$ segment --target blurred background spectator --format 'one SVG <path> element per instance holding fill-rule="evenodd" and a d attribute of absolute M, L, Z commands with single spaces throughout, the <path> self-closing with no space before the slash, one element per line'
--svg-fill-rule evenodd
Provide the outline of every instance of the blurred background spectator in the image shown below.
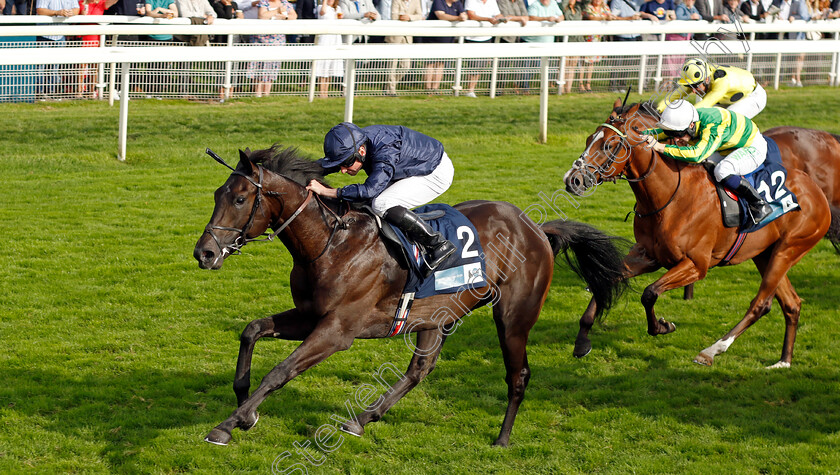
<path fill-rule="evenodd" d="M 563 81 L 562 88 L 562 92 L 567 94 L 571 92 L 574 82 L 576 73 L 579 77 L 579 82 L 583 83 L 583 69 L 580 64 L 580 57 L 571 56 L 566 58 L 565 77 L 560 79 Z M 583 21 L 583 13 L 582 8 L 576 0 L 564 0 L 562 8 L 563 16 L 566 21 Z M 570 36 L 567 42 L 580 42 L 584 41 L 583 36 Z"/>
<path fill-rule="evenodd" d="M 328 91 L 332 77 L 343 78 L 344 74 L 344 60 L 336 59 L 331 60 L 321 60 L 315 61 L 314 68 L 314 74 L 319 84 L 319 97 L 324 98 L 328 97 Z M 318 12 L 320 20 L 333 20 L 343 18 L 343 13 L 339 5 L 337 0 L 322 0 L 323 2 Z M 341 44 L 342 40 L 341 35 L 317 35 L 315 38 L 315 44 L 322 46 L 333 46 Z"/>
<path fill-rule="evenodd" d="M 96 98 L 96 93 L 95 84 L 97 68 L 95 64 L 81 64 L 79 70 L 76 95 L 77 98 Z M 103 15 L 106 9 L 106 0 L 79 0 L 79 14 L 88 16 L 97 15 Z M 100 35 L 84 35 L 80 37 L 83 47 L 100 47 Z"/>
<path fill-rule="evenodd" d="M 591 0 L 584 8 L 584 20 L 597 21 L 608 21 L 616 18 L 611 12 L 608 6 L 603 3 L 603 0 Z M 595 64 L 602 60 L 601 56 L 584 57 L 585 68 L 584 77 L 584 81 L 580 86 L 580 91 L 586 93 L 592 92 L 591 85 L 591 80 L 593 73 Z M 585 42 L 598 42 L 602 40 L 602 35 L 585 35 Z"/>
<path fill-rule="evenodd" d="M 391 5 L 391 19 L 407 22 L 423 20 L 425 17 L 423 11 L 423 5 L 421 0 L 392 0 Z M 389 96 L 396 96 L 397 87 L 397 83 L 401 81 L 410 67 L 411 63 L 411 59 L 393 59 L 389 61 L 387 87 L 384 93 Z M 392 44 L 408 44 L 413 43 L 413 37 L 409 36 L 387 36 L 384 42 Z"/>
<path fill-rule="evenodd" d="M 254 81 L 256 97 L 269 96 L 271 92 L 272 84 L 278 78 L 282 63 L 278 61 L 254 61 L 249 63 L 246 76 Z M 287 0 L 260 0 L 258 17 L 262 20 L 293 20 L 297 18 L 295 10 Z M 251 36 L 252 43 L 259 45 L 273 46 L 286 44 L 286 37 L 282 34 L 258 34 Z"/>
<path fill-rule="evenodd" d="M 40 65 L 39 70 L 40 75 L 39 93 L 49 97 L 53 96 L 60 91 L 61 85 L 66 83 L 64 76 L 64 72 L 69 67 L 62 65 Z M 67 18 L 79 14 L 79 7 L 78 0 L 37 0 L 36 9 L 38 15 Z M 40 47 L 63 47 L 66 42 L 65 36 L 61 35 L 36 36 L 36 41 Z"/>
<path fill-rule="evenodd" d="M 506 20 L 499 10 L 496 0 L 465 0 L 465 9 L 470 20 L 479 21 L 486 21 L 494 25 Z M 484 59 L 477 59 L 465 62 L 465 67 L 469 72 L 467 79 L 467 92 L 463 94 L 466 97 L 476 98 L 475 89 L 481 74 L 479 70 L 487 68 L 491 61 Z M 492 40 L 493 36 L 480 36 L 476 37 L 465 37 L 465 43 L 488 43 Z"/>
<path fill-rule="evenodd" d="M 427 18 L 429 20 L 456 21 L 463 21 L 467 19 L 467 14 L 461 0 L 434 0 Z M 447 63 L 452 64 L 451 60 L 442 60 L 432 59 L 424 67 L 424 86 L 426 94 L 437 94 L 442 80 L 444 68 Z M 455 43 L 455 37 L 425 37 L 421 39 L 423 43 Z"/>

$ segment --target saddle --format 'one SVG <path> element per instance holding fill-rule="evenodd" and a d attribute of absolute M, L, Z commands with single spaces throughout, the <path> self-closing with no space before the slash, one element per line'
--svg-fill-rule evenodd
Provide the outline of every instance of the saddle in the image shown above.
<path fill-rule="evenodd" d="M 379 217 L 369 205 L 365 204 L 357 204 L 352 207 L 361 212 L 369 214 L 375 221 L 379 230 L 379 234 L 388 249 L 392 251 L 392 255 L 399 258 L 398 261 L 403 268 L 411 268 L 411 260 L 417 257 L 409 257 L 409 252 L 405 247 L 395 229 L 391 224 Z M 445 216 L 445 211 L 441 210 L 433 210 L 428 212 L 414 213 L 421 219 L 427 223 Z"/>
<path fill-rule="evenodd" d="M 715 185 L 720 202 L 722 218 L 725 227 L 739 228 L 739 232 L 750 233 L 760 229 L 779 217 L 788 212 L 800 209 L 795 196 L 785 185 L 787 173 L 781 161 L 781 154 L 777 144 L 770 137 L 765 137 L 768 150 L 766 161 L 758 168 L 744 177 L 764 196 L 766 201 L 774 211 L 759 223 L 753 223 L 749 214 L 747 202 L 714 178 L 713 172 L 715 167 L 723 157 L 706 159 L 703 164 Z"/>

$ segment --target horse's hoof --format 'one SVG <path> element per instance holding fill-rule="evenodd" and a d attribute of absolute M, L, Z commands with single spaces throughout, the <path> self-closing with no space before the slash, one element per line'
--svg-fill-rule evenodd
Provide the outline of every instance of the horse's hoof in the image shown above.
<path fill-rule="evenodd" d="M 218 428 L 214 428 L 205 438 L 204 441 L 212 444 L 224 446 L 228 445 L 228 444 L 231 439 L 231 435 L 227 432 Z"/>
<path fill-rule="evenodd" d="M 495 441 L 492 445 L 492 446 L 497 447 L 504 447 L 504 448 L 508 447 L 510 441 L 506 440 L 502 440 L 501 438 Z"/>
<path fill-rule="evenodd" d="M 340 426 L 340 430 L 346 433 L 357 437 L 361 437 L 364 433 L 364 429 L 361 424 L 360 424 L 355 420 L 351 420 L 346 422 Z"/>
<path fill-rule="evenodd" d="M 582 358 L 589 354 L 592 348 L 590 340 L 580 340 L 575 342 L 575 346 L 573 352 L 573 356 L 577 358 Z"/>
<path fill-rule="evenodd" d="M 259 415 L 255 410 L 249 418 L 238 425 L 239 428 L 244 431 L 248 431 L 256 425 L 259 419 Z"/>
<path fill-rule="evenodd" d="M 791 364 L 788 362 L 780 361 L 775 364 L 767 367 L 766 369 L 767 369 L 790 368 Z"/>
<path fill-rule="evenodd" d="M 664 320 L 664 318 L 660 318 L 659 321 L 660 326 L 665 327 L 665 331 L 660 334 L 667 334 L 675 331 L 676 328 L 674 323 Z"/>
<path fill-rule="evenodd" d="M 703 353 L 701 353 L 697 355 L 693 361 L 695 363 L 706 366 L 712 366 L 713 364 L 713 357 L 711 357 Z"/>

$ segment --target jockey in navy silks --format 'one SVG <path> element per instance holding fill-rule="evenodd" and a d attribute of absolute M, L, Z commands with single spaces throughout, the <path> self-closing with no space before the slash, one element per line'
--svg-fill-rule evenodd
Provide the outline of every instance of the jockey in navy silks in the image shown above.
<path fill-rule="evenodd" d="M 324 158 L 318 161 L 328 173 L 339 172 L 354 176 L 363 169 L 369 177 L 362 184 L 353 184 L 335 189 L 326 187 L 313 179 L 306 188 L 317 194 L 353 202 L 370 202 L 375 213 L 404 232 L 408 238 L 425 248 L 429 272 L 433 271 L 455 251 L 455 246 L 416 215 L 410 209 L 430 202 L 445 192 L 451 184 L 454 176 L 454 168 L 441 143 L 435 139 L 403 126 L 375 125 L 362 128 L 347 121 L 334 126 L 326 135 L 324 142 Z"/>

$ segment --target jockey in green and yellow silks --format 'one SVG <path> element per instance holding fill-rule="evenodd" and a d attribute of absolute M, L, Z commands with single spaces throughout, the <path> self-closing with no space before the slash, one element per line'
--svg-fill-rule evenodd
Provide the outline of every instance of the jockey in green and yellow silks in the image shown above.
<path fill-rule="evenodd" d="M 699 100 L 694 105 L 698 108 L 713 107 L 717 105 L 739 113 L 751 119 L 758 115 L 766 105 L 767 98 L 766 93 L 750 72 L 736 67 L 711 65 L 700 59 L 688 59 L 683 66 L 675 89 L 659 101 L 657 108 L 660 112 L 664 111 L 667 104 L 676 102 L 680 99 L 696 94 Z"/>
<path fill-rule="evenodd" d="M 696 108 L 685 100 L 670 104 L 662 113 L 658 125 L 660 129 L 647 130 L 646 140 L 655 150 L 672 159 L 695 163 L 710 159 L 717 163 L 714 169 L 715 179 L 729 187 L 745 199 L 748 203 L 754 222 L 758 223 L 772 211 L 763 199 L 743 176 L 757 169 L 765 160 L 767 152 L 767 144 L 755 123 L 750 119 L 736 112 L 719 108 Z M 672 138 L 672 144 L 665 144 L 657 141 L 656 135 Z"/>

